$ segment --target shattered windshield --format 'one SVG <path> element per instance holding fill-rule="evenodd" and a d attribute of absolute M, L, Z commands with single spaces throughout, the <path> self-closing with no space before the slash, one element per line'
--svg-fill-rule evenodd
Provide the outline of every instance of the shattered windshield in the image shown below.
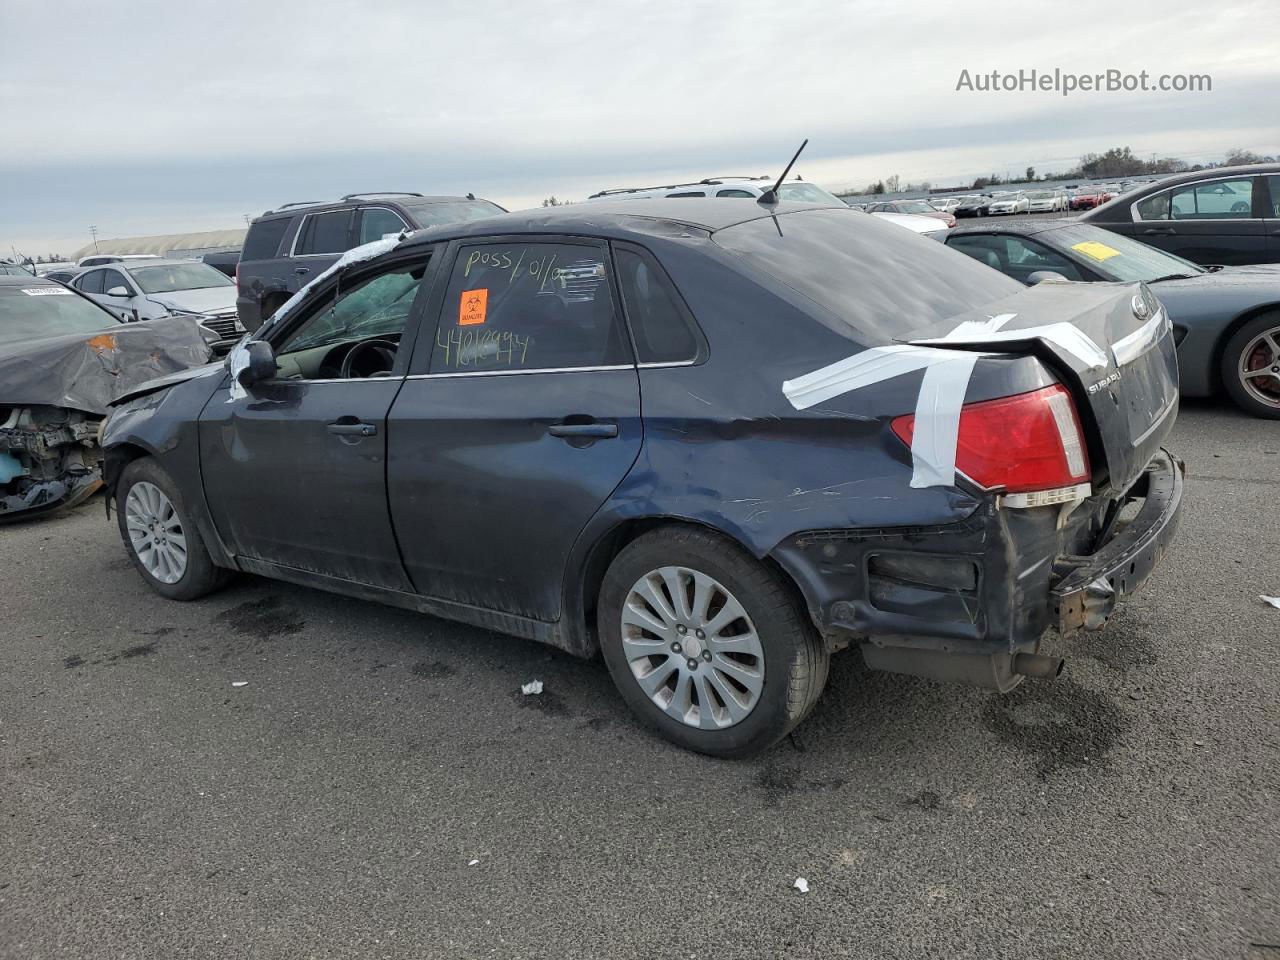
<path fill-rule="evenodd" d="M 6 285 L 0 287 L 0 344 L 14 343 L 45 338 L 84 333 L 90 334 L 120 326 L 119 322 L 110 314 L 78 295 L 60 286 L 40 285 L 27 288 Z"/>
<path fill-rule="evenodd" d="M 280 354 L 335 344 L 377 335 L 398 334 L 404 327 L 424 270 L 420 265 L 372 278 L 348 291 L 341 291 L 338 297 L 295 333 L 280 349 Z"/>

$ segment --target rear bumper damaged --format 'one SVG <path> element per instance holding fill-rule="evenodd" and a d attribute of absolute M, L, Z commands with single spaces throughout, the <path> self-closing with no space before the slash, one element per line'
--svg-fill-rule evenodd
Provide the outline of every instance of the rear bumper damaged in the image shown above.
<path fill-rule="evenodd" d="M 1181 505 L 1182 477 L 1179 463 L 1162 449 L 1131 489 L 1120 499 L 1093 498 L 1067 507 L 1009 508 L 994 496 L 961 522 L 936 526 L 806 531 L 783 542 L 772 554 L 800 585 L 815 623 L 834 648 L 858 642 L 870 667 L 1009 690 L 1024 675 L 1052 675 L 1046 664 L 1033 665 L 1031 658 L 1050 626 L 1065 632 L 1082 627 L 1100 630 L 1119 598 L 1137 589 L 1154 568 L 1174 534 Z M 1116 520 L 1125 504 L 1141 501 L 1137 514 L 1123 525 Z"/>

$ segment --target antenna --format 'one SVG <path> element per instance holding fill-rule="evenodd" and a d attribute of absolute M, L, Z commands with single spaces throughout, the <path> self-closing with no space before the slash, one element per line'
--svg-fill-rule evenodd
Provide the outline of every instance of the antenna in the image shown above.
<path fill-rule="evenodd" d="M 773 205 L 778 202 L 777 191 L 785 180 L 787 175 L 805 147 L 808 141 L 807 137 L 802 143 L 776 182 L 771 188 L 758 198 L 757 202 L 766 205 Z"/>

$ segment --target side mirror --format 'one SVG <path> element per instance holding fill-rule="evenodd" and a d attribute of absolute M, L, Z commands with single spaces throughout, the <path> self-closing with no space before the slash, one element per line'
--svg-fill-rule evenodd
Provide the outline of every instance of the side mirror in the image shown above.
<path fill-rule="evenodd" d="M 131 296 L 127 288 L 121 285 L 117 285 L 107 290 L 106 295 L 115 297 L 126 298 Z"/>
<path fill-rule="evenodd" d="M 246 388 L 254 384 L 274 377 L 277 372 L 277 365 L 271 345 L 264 341 L 248 341 L 244 346 L 244 358 L 238 365 L 233 354 L 232 361 L 232 371 L 240 385 Z"/>
<path fill-rule="evenodd" d="M 1057 272 L 1048 270 L 1039 270 L 1029 274 L 1026 281 L 1027 284 L 1033 286 L 1042 282 L 1049 281 L 1054 281 L 1069 282 L 1067 277 Z"/>

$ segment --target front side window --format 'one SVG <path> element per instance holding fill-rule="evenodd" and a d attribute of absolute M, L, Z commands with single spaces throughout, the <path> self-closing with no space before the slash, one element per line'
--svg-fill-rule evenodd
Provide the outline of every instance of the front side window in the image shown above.
<path fill-rule="evenodd" d="M 460 247 L 447 290 L 429 366 L 432 373 L 456 373 L 610 366 L 631 363 L 624 330 L 615 314 L 606 253 L 602 246 L 535 242 L 525 243 L 469 245 Z"/>
<path fill-rule="evenodd" d="M 1170 219 L 1246 219 L 1252 217 L 1252 178 L 1198 184 L 1170 191 Z"/>
<path fill-rule="evenodd" d="M 638 361 L 642 363 L 675 363 L 693 361 L 698 354 L 699 344 L 693 329 L 693 320 L 678 294 L 665 274 L 651 257 L 626 248 L 615 248 L 615 258 L 621 295 L 635 341 Z"/>
<path fill-rule="evenodd" d="M 328 213 L 308 215 L 304 220 L 294 249 L 294 255 L 314 255 L 333 254 L 345 252 L 349 247 L 349 234 L 351 211 L 344 210 Z"/>
<path fill-rule="evenodd" d="M 382 239 L 386 234 L 397 234 L 406 229 L 407 225 L 394 211 L 383 208 L 369 208 L 361 211 L 361 222 L 359 243 L 363 244 Z"/>
<path fill-rule="evenodd" d="M 88 294 L 102 294 L 104 291 L 104 282 L 106 271 L 102 270 L 93 270 L 78 277 L 75 283 L 75 287 Z"/>
<path fill-rule="evenodd" d="M 104 287 L 104 291 L 108 292 L 113 290 L 118 287 L 123 287 L 125 291 L 124 296 L 129 297 L 133 296 L 133 291 L 132 286 L 119 271 L 112 270 L 104 271 L 105 276 L 103 283 Z"/>
<path fill-rule="evenodd" d="M 275 352 L 285 373 L 306 378 L 332 378 L 340 375 L 346 351 L 365 341 L 376 341 L 389 371 L 427 266 L 421 262 L 395 267 L 385 272 L 347 284 L 340 282 L 301 324 L 290 332 Z"/>

